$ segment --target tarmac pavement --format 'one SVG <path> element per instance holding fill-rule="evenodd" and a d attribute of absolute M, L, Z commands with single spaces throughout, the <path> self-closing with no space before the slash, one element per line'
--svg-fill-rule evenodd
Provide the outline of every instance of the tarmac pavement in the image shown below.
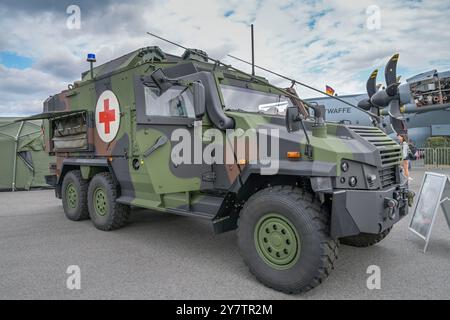
<path fill-rule="evenodd" d="M 113 232 L 103 232 L 94 228 L 89 220 L 81 222 L 72 222 L 65 218 L 60 200 L 55 199 L 53 189 L 27 192 L 0 193 L 0 299 L 433 299 L 448 299 L 450 295 L 450 233 L 443 214 L 439 211 L 427 253 L 422 252 L 424 242 L 408 230 L 411 214 L 401 221 L 384 241 L 370 248 L 357 248 L 341 245 L 339 258 L 332 273 L 322 285 L 303 295 L 286 295 L 265 287 L 250 274 L 240 256 L 234 231 L 215 236 L 209 223 L 203 220 L 152 212 L 148 210 L 134 209 L 130 224 L 124 228 Z M 79 265 L 81 273 L 81 290 L 69 290 L 66 285 L 67 269 L 71 265 Z M 366 284 L 368 277 L 367 268 L 372 265 L 379 266 L 381 271 L 381 290 L 369 290 Z M 413 190 L 418 191 L 424 170 L 413 170 Z M 450 170 L 435 170 L 442 173 L 450 174 Z"/>

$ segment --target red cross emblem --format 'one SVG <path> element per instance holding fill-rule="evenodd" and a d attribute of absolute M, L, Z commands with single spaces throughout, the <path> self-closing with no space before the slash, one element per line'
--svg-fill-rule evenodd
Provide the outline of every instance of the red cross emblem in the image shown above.
<path fill-rule="evenodd" d="M 119 130 L 120 126 L 120 105 L 118 100 L 115 94 L 110 90 L 105 90 L 99 97 L 96 104 L 96 114 L 95 118 L 96 124 L 96 130 L 100 139 L 104 142 L 108 143 L 112 142 L 115 138 Z"/>
<path fill-rule="evenodd" d="M 104 129 L 106 134 L 110 134 L 110 122 L 115 121 L 115 109 L 109 109 L 109 99 L 105 99 L 103 102 L 103 111 L 99 112 L 99 122 L 103 124 L 104 124 Z"/>

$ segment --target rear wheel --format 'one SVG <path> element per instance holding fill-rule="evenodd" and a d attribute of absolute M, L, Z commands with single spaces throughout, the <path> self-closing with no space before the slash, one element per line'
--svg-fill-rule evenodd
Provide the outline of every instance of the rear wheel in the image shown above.
<path fill-rule="evenodd" d="M 390 232 L 392 228 L 389 228 L 379 234 L 370 234 L 362 233 L 358 235 L 342 238 L 340 240 L 341 243 L 345 245 L 357 247 L 368 247 L 376 244 L 383 240 Z"/>
<path fill-rule="evenodd" d="M 89 218 L 89 214 L 87 204 L 87 199 L 88 181 L 83 179 L 79 170 L 74 170 L 68 172 L 64 177 L 61 190 L 62 194 L 62 201 L 65 215 L 69 220 L 76 221 L 84 220 Z"/>
<path fill-rule="evenodd" d="M 276 186 L 258 192 L 249 199 L 241 211 L 238 223 L 238 243 L 245 262 L 257 279 L 269 287 L 287 293 L 298 293 L 305 292 L 315 287 L 324 281 L 334 267 L 338 252 L 338 243 L 329 237 L 329 211 L 317 202 L 314 196 L 297 188 Z"/>
<path fill-rule="evenodd" d="M 111 174 L 106 172 L 102 172 L 94 176 L 89 185 L 88 196 L 88 202 L 89 214 L 92 221 L 96 228 L 105 231 L 109 231 L 121 228 L 127 223 L 130 212 L 130 207 L 116 202 L 117 196 L 117 186 Z"/>

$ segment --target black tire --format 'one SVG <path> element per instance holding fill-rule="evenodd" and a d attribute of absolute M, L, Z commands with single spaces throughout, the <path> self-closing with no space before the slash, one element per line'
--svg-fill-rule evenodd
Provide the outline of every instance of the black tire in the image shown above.
<path fill-rule="evenodd" d="M 89 215 L 87 203 L 87 199 L 88 181 L 83 179 L 79 170 L 68 171 L 64 177 L 61 190 L 62 194 L 62 202 L 65 214 L 68 219 L 74 221 L 79 221 L 88 219 Z"/>
<path fill-rule="evenodd" d="M 367 247 L 372 246 L 378 243 L 387 237 L 387 236 L 390 232 L 392 228 L 393 227 L 391 227 L 379 234 L 370 234 L 362 233 L 358 235 L 342 238 L 340 239 L 340 243 L 344 244 L 345 245 L 357 247 Z"/>
<path fill-rule="evenodd" d="M 118 229 L 122 227 L 127 223 L 130 212 L 130 207 L 116 202 L 117 196 L 117 186 L 111 174 L 107 172 L 102 172 L 94 176 L 89 184 L 88 197 L 88 205 L 90 218 L 96 228 L 103 231 L 109 231 Z"/>
<path fill-rule="evenodd" d="M 320 204 L 314 195 L 289 186 L 275 186 L 260 191 L 250 197 L 244 206 L 240 213 L 237 233 L 239 246 L 244 260 L 250 271 L 260 282 L 273 289 L 287 293 L 303 293 L 317 286 L 325 280 L 332 270 L 338 255 L 338 242 L 329 237 L 329 222 L 330 214 L 328 209 Z M 262 221 L 273 213 L 285 219 L 295 228 L 300 241 L 297 246 L 298 258 L 285 267 L 273 267 L 265 259 L 257 242 L 258 227 Z M 264 232 L 268 232 L 267 227 Z"/>

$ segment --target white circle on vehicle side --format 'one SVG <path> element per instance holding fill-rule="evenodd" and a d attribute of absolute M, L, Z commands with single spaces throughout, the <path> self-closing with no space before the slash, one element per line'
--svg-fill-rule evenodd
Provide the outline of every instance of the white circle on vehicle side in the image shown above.
<path fill-rule="evenodd" d="M 113 92 L 109 90 L 105 90 L 100 96 L 97 101 L 95 115 L 96 129 L 99 136 L 104 142 L 108 143 L 112 141 L 116 136 L 118 132 L 120 125 L 120 108 L 118 100 L 116 96 Z"/>

